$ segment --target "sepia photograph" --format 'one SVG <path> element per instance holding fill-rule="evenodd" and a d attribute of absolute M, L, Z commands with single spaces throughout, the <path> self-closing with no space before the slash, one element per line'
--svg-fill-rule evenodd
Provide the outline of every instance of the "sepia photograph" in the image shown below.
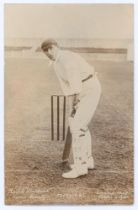
<path fill-rule="evenodd" d="M 129 205 L 134 203 L 134 141 L 133 114 L 134 58 L 134 5 L 130 3 L 118 3 L 114 4 L 108 3 L 71 4 L 67 3 L 54 4 L 42 3 L 4 3 L 4 124 L 4 151 L 5 205 L 55 205 L 59 204 L 74 205 L 93 205 L 106 204 Z"/>

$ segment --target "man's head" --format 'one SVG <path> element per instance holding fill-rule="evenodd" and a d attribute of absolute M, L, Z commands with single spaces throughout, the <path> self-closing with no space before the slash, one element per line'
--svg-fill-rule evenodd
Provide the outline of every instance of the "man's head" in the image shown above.
<path fill-rule="evenodd" d="M 58 49 L 58 44 L 55 40 L 51 39 L 49 39 L 45 40 L 41 45 L 41 48 L 42 50 L 48 57 L 49 58 L 52 60 L 55 60 L 57 55 Z"/>

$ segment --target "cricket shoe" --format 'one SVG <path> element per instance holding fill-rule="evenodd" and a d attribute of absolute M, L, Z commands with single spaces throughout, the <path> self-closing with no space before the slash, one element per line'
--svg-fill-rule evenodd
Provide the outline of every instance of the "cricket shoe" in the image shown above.
<path fill-rule="evenodd" d="M 84 175 L 88 174 L 88 171 L 87 166 L 82 166 L 82 164 L 80 168 L 76 167 L 78 168 L 75 167 L 70 171 L 62 174 L 62 177 L 68 179 L 73 179 Z"/>
<path fill-rule="evenodd" d="M 92 168 L 93 170 L 95 166 L 94 165 L 94 161 L 93 157 L 90 157 L 87 162 L 87 168 L 92 170 Z M 73 164 L 71 164 L 70 167 L 72 169 L 76 166 Z"/>

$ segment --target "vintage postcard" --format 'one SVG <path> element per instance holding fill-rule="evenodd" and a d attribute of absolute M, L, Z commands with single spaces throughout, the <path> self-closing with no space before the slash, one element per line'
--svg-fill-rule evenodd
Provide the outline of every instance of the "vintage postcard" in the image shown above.
<path fill-rule="evenodd" d="M 5 98 L 5 137 L 4 141 L 5 165 L 5 205 L 30 205 L 67 204 L 71 205 L 102 204 L 133 204 L 134 196 L 133 181 L 134 177 L 133 166 L 134 145 L 133 138 L 133 86 L 134 40 L 133 36 L 134 12 L 134 4 L 93 4 L 60 4 L 4 3 L 4 53 L 5 64 L 4 68 Z"/>

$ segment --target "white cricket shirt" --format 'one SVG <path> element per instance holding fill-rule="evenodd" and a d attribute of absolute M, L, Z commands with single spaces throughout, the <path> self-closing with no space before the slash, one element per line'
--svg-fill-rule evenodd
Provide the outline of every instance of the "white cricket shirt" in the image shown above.
<path fill-rule="evenodd" d="M 88 77 L 89 75 L 94 74 L 94 67 L 87 63 L 87 61 L 85 61 L 85 59 L 78 54 L 70 51 L 64 50 L 59 50 L 58 54 L 55 61 L 53 62 L 53 66 L 56 74 L 58 78 L 63 92 L 66 96 L 80 93 L 82 89 L 82 80 Z"/>

